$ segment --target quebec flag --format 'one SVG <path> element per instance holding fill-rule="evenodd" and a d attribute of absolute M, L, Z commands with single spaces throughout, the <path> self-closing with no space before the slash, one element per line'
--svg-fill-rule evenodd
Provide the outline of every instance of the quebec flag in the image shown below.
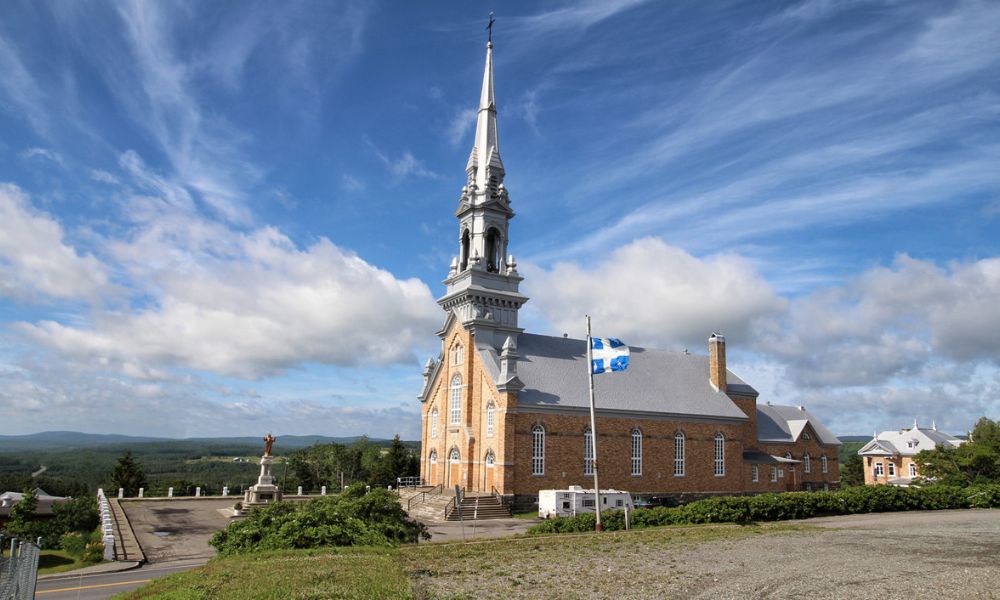
<path fill-rule="evenodd" d="M 629 348 L 617 338 L 591 338 L 591 344 L 592 374 L 599 374 L 607 372 L 625 371 L 628 366 L 630 354 Z"/>

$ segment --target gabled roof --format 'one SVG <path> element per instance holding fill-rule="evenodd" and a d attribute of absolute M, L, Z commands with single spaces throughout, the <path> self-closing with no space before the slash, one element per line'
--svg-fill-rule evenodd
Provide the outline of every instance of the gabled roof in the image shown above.
<path fill-rule="evenodd" d="M 903 456 L 913 456 L 923 450 L 931 450 L 940 446 L 957 447 L 966 441 L 933 428 L 921 428 L 915 423 L 910 429 L 883 431 L 858 451 L 858 455 L 874 455 L 897 454 Z"/>
<path fill-rule="evenodd" d="M 873 439 L 864 446 L 858 451 L 858 455 L 890 455 L 898 453 L 898 451 L 892 443 L 886 440 Z"/>
<path fill-rule="evenodd" d="M 800 406 L 794 406 L 763 404 L 757 404 L 757 415 L 758 439 L 762 442 L 795 442 L 799 440 L 806 427 L 810 427 L 815 434 L 819 442 L 825 445 L 841 445 L 839 439 L 806 410 Z"/>
<path fill-rule="evenodd" d="M 734 420 L 747 420 L 746 416 L 726 394 L 715 390 L 709 380 L 708 357 L 639 347 L 630 347 L 631 356 L 627 372 L 594 376 L 596 406 L 601 413 L 614 411 Z M 518 406 L 531 410 L 586 409 L 589 405 L 588 383 L 585 340 L 522 333 L 518 337 L 517 375 L 525 386 L 518 394 Z M 752 387 L 730 372 L 726 376 L 733 393 L 757 394 Z"/>

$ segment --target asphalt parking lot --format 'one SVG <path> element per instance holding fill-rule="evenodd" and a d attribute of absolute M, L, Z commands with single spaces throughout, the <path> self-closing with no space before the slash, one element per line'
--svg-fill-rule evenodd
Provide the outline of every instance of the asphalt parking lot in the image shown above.
<path fill-rule="evenodd" d="M 122 504 L 140 545 L 149 563 L 176 561 L 208 560 L 215 556 L 215 550 L 207 543 L 214 532 L 225 527 L 230 521 L 218 509 L 231 508 L 240 498 L 228 498 L 161 500 L 151 500 L 139 502 L 126 502 Z"/>

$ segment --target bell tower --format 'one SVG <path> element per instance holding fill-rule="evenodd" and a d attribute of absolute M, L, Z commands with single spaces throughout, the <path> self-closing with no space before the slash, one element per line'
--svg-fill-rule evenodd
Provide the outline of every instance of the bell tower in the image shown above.
<path fill-rule="evenodd" d="M 517 290 L 522 279 L 517 272 L 514 256 L 508 253 L 509 223 L 514 216 L 504 182 L 505 170 L 501 160 L 497 130 L 497 117 L 493 78 L 493 43 L 487 43 L 485 68 L 478 111 L 474 144 L 466 168 L 467 182 L 462 189 L 455 215 L 458 220 L 458 254 L 452 261 L 445 283 L 447 292 L 437 302 L 476 336 L 477 348 L 490 349 L 498 356 L 506 345 L 516 348 L 517 335 L 521 332 L 517 319 L 518 309 L 529 299 Z"/>

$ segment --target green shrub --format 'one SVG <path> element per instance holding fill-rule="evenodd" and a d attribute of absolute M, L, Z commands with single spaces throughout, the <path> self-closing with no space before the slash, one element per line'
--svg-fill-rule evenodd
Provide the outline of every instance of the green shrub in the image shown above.
<path fill-rule="evenodd" d="M 394 495 L 384 489 L 375 489 L 366 494 L 363 483 L 350 487 L 339 495 L 317 498 L 299 505 L 280 501 L 262 508 L 254 508 L 247 518 L 233 523 L 213 536 L 210 542 L 222 555 L 247 553 L 263 550 L 341 546 L 392 546 L 402 543 L 416 542 L 419 537 L 429 538 L 425 526 L 409 519 Z"/>
<path fill-rule="evenodd" d="M 914 487 L 875 486 L 853 487 L 834 492 L 803 492 L 771 493 L 754 496 L 714 497 L 671 508 L 661 507 L 634 510 L 631 514 L 631 527 L 638 528 L 685 524 L 722 523 L 742 523 L 810 518 L 818 516 L 901 511 L 976 508 L 1000 508 L 1000 484 L 990 484 L 965 487 L 934 485 L 920 488 Z M 588 513 L 573 517 L 552 519 L 534 526 L 527 532 L 531 534 L 562 533 L 593 531 L 596 519 L 594 514 Z M 602 514 L 602 523 L 607 530 L 624 529 L 624 515 L 619 510 Z"/>
<path fill-rule="evenodd" d="M 88 563 L 97 563 L 103 561 L 104 550 L 105 548 L 103 542 L 98 541 L 96 542 L 91 542 L 86 544 L 85 549 L 83 553 L 82 560 Z"/>
<path fill-rule="evenodd" d="M 79 558 L 83 556 L 87 545 L 87 540 L 78 532 L 70 532 L 62 535 L 59 539 L 60 547 L 70 555 Z"/>

